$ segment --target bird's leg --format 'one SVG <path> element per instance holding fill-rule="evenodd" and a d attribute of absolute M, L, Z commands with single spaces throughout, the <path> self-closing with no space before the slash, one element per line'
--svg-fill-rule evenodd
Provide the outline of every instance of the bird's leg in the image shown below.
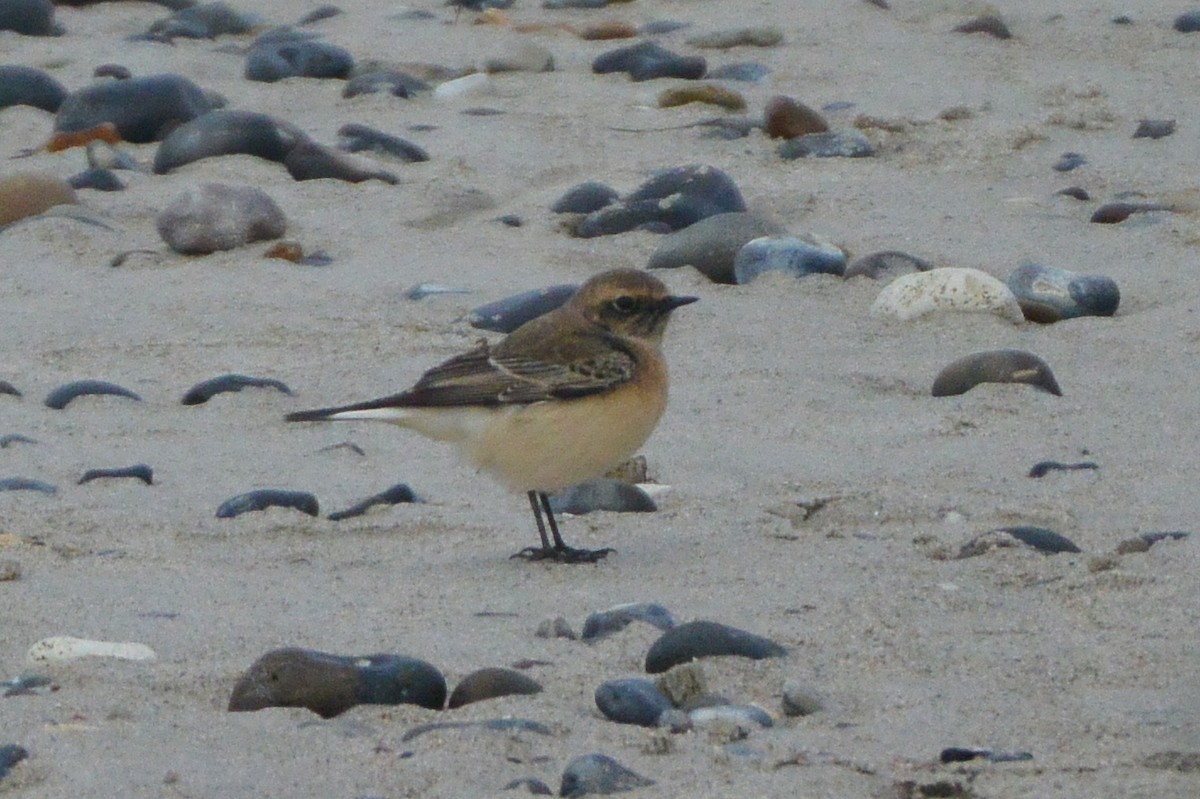
<path fill-rule="evenodd" d="M 561 536 L 550 503 L 548 495 L 543 492 L 529 491 L 528 495 L 536 520 L 543 545 L 541 549 L 530 547 L 516 553 L 513 557 L 518 557 L 528 560 L 552 560 L 563 563 L 595 563 L 614 550 L 607 548 L 595 550 L 578 549 L 567 546 Z M 546 533 L 546 525 L 543 521 L 543 510 L 554 542 L 552 547 Z"/>
<path fill-rule="evenodd" d="M 528 491 L 528 497 L 536 522 L 542 543 L 542 548 L 543 552 L 549 553 L 552 549 L 546 532 L 546 528 L 542 518 L 541 499 L 544 495 L 534 491 Z M 552 515 L 550 515 L 550 524 L 554 534 L 556 544 L 561 544 L 561 539 L 558 532 L 557 527 Z"/>

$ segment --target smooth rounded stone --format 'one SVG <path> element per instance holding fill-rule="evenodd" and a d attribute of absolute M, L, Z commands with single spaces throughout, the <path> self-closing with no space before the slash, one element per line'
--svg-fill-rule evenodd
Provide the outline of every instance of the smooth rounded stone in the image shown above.
<path fill-rule="evenodd" d="M 212 2 L 179 9 L 169 17 L 153 22 L 149 29 L 150 37 L 169 41 L 174 38 L 214 39 L 218 36 L 227 34 L 236 35 L 250 32 L 263 21 L 256 15 L 240 12 L 223 2 Z"/>
<path fill-rule="evenodd" d="M 658 220 L 664 222 L 673 230 L 679 230 L 716 214 L 746 210 L 745 202 L 740 191 L 732 179 L 719 168 L 702 165 L 688 165 L 658 171 L 625 198 L 625 204 L 634 204 L 644 201 L 651 201 L 663 211 Z"/>
<path fill-rule="evenodd" d="M 6 777 L 11 768 L 27 758 L 29 754 L 25 748 L 16 744 L 5 744 L 0 747 L 0 779 Z"/>
<path fill-rule="evenodd" d="M 0 479 L 0 491 L 23 491 L 27 490 L 52 495 L 57 493 L 57 487 L 51 484 L 35 479 L 20 477 L 12 477 Z"/>
<path fill-rule="evenodd" d="M 190 406 L 206 403 L 215 396 L 222 393 L 239 392 L 248 387 L 255 388 L 271 388 L 289 396 L 293 394 L 292 390 L 284 383 L 277 379 L 253 377 L 240 374 L 230 373 L 202 381 L 194 385 L 184 394 L 181 403 Z"/>
<path fill-rule="evenodd" d="M 1081 187 L 1075 186 L 1070 186 L 1056 192 L 1056 195 L 1066 196 L 1081 201 L 1088 201 L 1092 198 L 1087 191 Z"/>
<path fill-rule="evenodd" d="M 1185 33 L 1191 33 L 1200 31 L 1200 10 L 1191 10 L 1178 15 L 1173 22 L 1173 27 L 1175 31 Z"/>
<path fill-rule="evenodd" d="M 1163 541 L 1179 541 L 1190 538 L 1190 533 L 1181 531 L 1146 533 L 1120 542 L 1116 548 L 1117 554 L 1122 555 L 1146 552 L 1154 545 Z"/>
<path fill-rule="evenodd" d="M 347 79 L 354 65 L 353 57 L 346 49 L 329 43 L 300 38 L 289 38 L 282 41 L 268 40 L 255 44 L 246 56 L 244 76 L 247 80 L 262 82 L 275 82 L 283 79 L 297 77 L 324 79 Z"/>
<path fill-rule="evenodd" d="M 861 276 L 876 280 L 882 279 L 893 280 L 900 275 L 928 271 L 933 268 L 932 264 L 925 260 L 901 251 L 879 251 L 855 258 L 847 264 L 843 274 L 845 278 Z"/>
<path fill-rule="evenodd" d="M 93 69 L 93 78 L 112 78 L 118 80 L 126 80 L 132 77 L 132 71 L 123 65 L 112 63 L 98 65 Z"/>
<path fill-rule="evenodd" d="M 57 205 L 66 204 L 75 204 L 77 200 L 74 189 L 65 181 L 49 173 L 31 172 L 22 172 L 0 177 L 0 227 L 25 218 L 37 215 Z"/>
<path fill-rule="evenodd" d="M 819 274 L 843 275 L 846 263 L 846 257 L 843 251 L 830 245 L 814 243 L 790 236 L 765 236 L 748 241 L 738 252 L 734 260 L 734 279 L 737 284 L 744 285 L 752 282 L 763 274 L 770 272 L 781 272 L 797 277 Z"/>
<path fill-rule="evenodd" d="M 244 513 L 264 510 L 273 507 L 278 507 L 295 509 L 314 517 L 319 515 L 319 504 L 316 497 L 308 492 L 278 489 L 259 489 L 237 495 L 227 500 L 220 505 L 216 513 L 216 518 L 233 518 Z"/>
<path fill-rule="evenodd" d="M 693 703 L 702 702 L 711 695 L 708 690 L 706 678 L 699 663 L 691 662 L 677 665 L 660 674 L 656 681 L 656 685 L 669 699 L 675 707 L 691 709 Z"/>
<path fill-rule="evenodd" d="M 492 93 L 494 88 L 492 80 L 487 73 L 477 72 L 444 81 L 436 86 L 433 91 L 433 98 L 440 101 L 444 101 L 467 97 L 481 97 Z"/>
<path fill-rule="evenodd" d="M 3 0 L 0 4 L 0 31 L 10 31 L 27 36 L 61 36 L 65 31 L 55 20 L 55 8 L 51 0 Z"/>
<path fill-rule="evenodd" d="M 153 169 L 156 174 L 165 174 L 184 165 L 207 158 L 237 154 L 250 154 L 270 161 L 282 163 L 293 148 L 308 137 L 298 127 L 258 112 L 222 109 L 211 111 L 178 127 L 164 138 L 155 154 Z"/>
<path fill-rule="evenodd" d="M 375 654 L 364 656 L 345 656 L 298 648 L 284 648 L 268 652 L 258 659 L 237 682 L 232 691 L 228 706 L 229 712 L 252 711 L 270 707 L 303 707 L 325 718 L 336 716 L 357 704 L 376 704 L 387 705 L 412 704 L 431 709 L 441 709 L 446 699 L 446 683 L 440 671 L 423 660 L 392 654 Z"/>
<path fill-rule="evenodd" d="M 90 168 L 108 170 L 143 171 L 143 167 L 133 155 L 120 149 L 105 141 L 97 140 L 89 142 L 86 146 L 87 161 Z"/>
<path fill-rule="evenodd" d="M 1159 139 L 1172 135 L 1176 129 L 1176 120 L 1172 119 L 1141 119 L 1132 138 L 1142 138 Z"/>
<path fill-rule="evenodd" d="M 345 154 L 310 140 L 304 140 L 290 150 L 283 162 L 285 167 L 295 180 L 302 181 L 328 178 L 353 183 L 358 183 L 374 179 L 393 185 L 399 183 L 399 177 L 385 170 L 379 169 L 368 163 L 356 160 Z"/>
<path fill-rule="evenodd" d="M 1052 166 L 1055 171 L 1062 172 L 1070 172 L 1086 164 L 1087 160 L 1082 154 L 1075 152 L 1064 152 Z"/>
<path fill-rule="evenodd" d="M 125 467 L 88 469 L 76 483 L 82 485 L 97 479 L 123 479 L 130 478 L 139 480 L 148 485 L 153 485 L 153 471 L 149 465 L 143 463 Z"/>
<path fill-rule="evenodd" d="M 648 40 L 639 43 L 603 53 L 595 58 L 591 66 L 594 74 L 604 74 L 625 71 L 633 81 L 642 81 L 659 78 L 674 78 L 694 80 L 702 78 L 707 70 L 707 61 L 702 57 L 679 56 L 653 41 Z"/>
<path fill-rule="evenodd" d="M 746 107 L 746 102 L 743 96 L 735 91 L 715 84 L 698 84 L 671 88 L 661 91 L 657 101 L 660 108 L 668 108 L 677 107 L 693 103 L 699 103 L 718 106 L 733 111 L 743 111 Z"/>
<path fill-rule="evenodd" d="M 1029 471 L 1028 477 L 1037 479 L 1045 476 L 1053 471 L 1099 470 L 1098 464 L 1094 462 L 1081 462 L 1069 464 L 1056 461 L 1047 460 L 1036 463 Z"/>
<path fill-rule="evenodd" d="M 91 168 L 76 174 L 68 179 L 68 184 L 75 189 L 88 189 L 100 191 L 120 191 L 126 188 L 125 184 L 111 170 Z"/>
<path fill-rule="evenodd" d="M 181 75 L 161 74 L 92 84 L 68 95 L 60 106 L 55 119 L 55 130 L 67 133 L 95 128 L 105 122 L 114 123 L 122 140 L 134 143 L 146 143 L 161 139 L 177 126 L 208 112 L 214 108 L 214 101 L 197 85 Z"/>
<path fill-rule="evenodd" d="M 88 395 L 107 395 L 118 396 L 140 401 L 142 398 L 134 392 L 111 382 L 90 379 L 70 382 L 54 389 L 45 397 L 44 404 L 48 407 L 58 410 L 64 409 L 69 403 L 78 397 Z"/>
<path fill-rule="evenodd" d="M 561 284 L 529 291 L 479 306 L 468 313 L 466 317 L 467 322 L 473 327 L 493 332 L 509 333 L 527 322 L 561 306 L 576 292 L 578 286 L 574 284 Z"/>
<path fill-rule="evenodd" d="M 782 31 L 777 26 L 759 26 L 717 31 L 692 37 L 687 40 L 687 44 L 694 47 L 705 49 L 728 49 L 741 46 L 774 47 L 782 43 L 784 38 Z"/>
<path fill-rule="evenodd" d="M 546 48 L 531 42 L 522 42 L 506 51 L 488 56 L 480 64 L 480 71 L 488 73 L 521 72 L 539 73 L 555 71 L 555 62 L 552 53 Z"/>
<path fill-rule="evenodd" d="M 1175 210 L 1173 206 L 1157 203 L 1116 201 L 1103 204 L 1091 215 L 1090 222 L 1100 224 L 1116 224 L 1126 221 L 1131 215 L 1160 211 L 1167 211 L 1171 212 Z"/>
<path fill-rule="evenodd" d="M 762 83 L 770 74 L 771 70 L 764 65 L 756 62 L 738 62 L 725 64 L 708 71 L 704 77 L 711 80 L 725 80 L 749 83 Z"/>
<path fill-rule="evenodd" d="M 850 158 L 874 157 L 875 150 L 864 133 L 854 128 L 847 128 L 833 131 L 806 134 L 783 142 L 778 149 L 779 155 L 786 160 L 811 157 L 816 158 L 841 157 Z"/>
<path fill-rule="evenodd" d="M 407 163 L 423 162 L 430 160 L 428 153 L 421 147 L 404 139 L 361 124 L 349 123 L 338 129 L 338 146 L 341 150 L 352 153 L 369 152 L 394 158 Z"/>
<path fill-rule="evenodd" d="M 1047 323 L 1084 316 L 1111 316 L 1116 312 L 1120 299 L 1119 289 L 1113 279 L 1099 275 L 1080 275 L 1065 269 L 1026 263 L 1014 270 L 1007 280 L 1007 284 L 1017 298 L 1026 319 L 1034 322 Z"/>
<path fill-rule="evenodd" d="M 23 396 L 22 392 L 11 383 L 5 380 L 0 380 L 0 394 L 18 397 Z"/>
<path fill-rule="evenodd" d="M 136 661 L 151 661 L 156 659 L 157 655 L 151 648 L 144 644 L 133 642 L 115 642 L 85 639 L 68 636 L 56 636 L 43 639 L 32 645 L 26 654 L 26 661 L 31 665 L 66 662 L 72 661 L 87 657 L 100 657 Z"/>
<path fill-rule="evenodd" d="M 563 638 L 569 640 L 576 640 L 578 636 L 574 632 L 564 617 L 560 616 L 545 619 L 540 623 L 535 632 L 535 637 L 542 638 Z"/>
<path fill-rule="evenodd" d="M 1062 392 L 1048 364 L 1036 355 L 1025 351 L 1013 349 L 1000 349 L 973 353 L 956 360 L 941 370 L 934 381 L 931 394 L 936 397 L 961 395 L 982 383 L 1024 383 L 1056 396 L 1061 396 Z"/>
<path fill-rule="evenodd" d="M 286 220 L 278 205 L 258 187 L 208 183 L 191 188 L 171 201 L 159 214 L 156 220 L 157 232 L 174 251 L 187 255 L 202 255 L 243 246 L 251 242 L 281 238 L 286 231 Z"/>
<path fill-rule="evenodd" d="M 631 724 L 649 727 L 656 726 L 659 718 L 665 712 L 673 708 L 670 699 L 652 682 L 643 678 L 627 678 L 603 682 L 595 691 L 594 698 L 597 706 L 606 718 L 621 724 Z"/>
<path fill-rule="evenodd" d="M 669 630 L 675 626 L 675 621 L 671 613 L 664 606 L 654 603 L 626 603 L 606 610 L 591 613 L 585 620 L 581 637 L 585 640 L 594 640 L 622 630 L 634 621 L 642 621 L 663 630 Z"/>
<path fill-rule="evenodd" d="M 543 0 L 542 7 L 548 9 L 553 9 L 557 10 L 566 9 L 596 9 L 603 8 L 609 4 L 612 0 Z"/>
<path fill-rule="evenodd" d="M 1014 323 L 1024 322 L 1024 315 L 1016 298 L 1008 287 L 998 279 L 982 271 L 969 268 L 943 267 L 919 273 L 900 276 L 882 290 L 870 307 L 870 315 L 877 317 L 887 317 L 907 321 L 935 312 L 969 312 L 994 314 Z"/>
<path fill-rule="evenodd" d="M 0 109 L 14 106 L 25 105 L 53 113 L 57 111 L 68 92 L 63 85 L 45 71 L 21 65 L 0 65 Z"/>
<path fill-rule="evenodd" d="M 613 204 L 618 201 L 619 195 L 616 190 L 602 183 L 594 181 L 589 181 L 575 185 L 569 189 L 557 200 L 552 204 L 551 209 L 554 213 L 572 213 L 587 214 Z"/>
<path fill-rule="evenodd" d="M 338 521 L 363 515 L 372 508 L 379 505 L 390 505 L 419 502 L 419 498 L 407 484 L 400 483 L 369 497 L 344 510 L 328 514 L 327 518 L 334 521 Z"/>
<path fill-rule="evenodd" d="M 363 73 L 351 77 L 343 88 L 342 97 L 351 98 L 361 95 L 377 93 L 385 91 L 390 95 L 407 99 L 415 96 L 419 93 L 432 91 L 432 87 L 429 83 L 397 69 L 386 68 Z"/>
<path fill-rule="evenodd" d="M 7 448 L 17 443 L 28 444 L 34 444 L 38 443 L 35 439 L 19 434 L 5 434 L 0 436 L 0 449 Z"/>
<path fill-rule="evenodd" d="M 740 726 L 744 728 L 768 728 L 773 726 L 774 722 L 770 715 L 762 709 L 752 705 L 727 704 L 697 708 L 688 712 L 689 719 L 694 727 L 701 727 L 725 724 Z"/>
<path fill-rule="evenodd" d="M 829 125 L 820 113 L 795 99 L 782 95 L 777 95 L 768 101 L 763 112 L 763 128 L 770 138 L 792 139 L 809 134 L 826 132 L 830 130 Z"/>
<path fill-rule="evenodd" d="M 1012 38 L 1012 32 L 998 14 L 984 14 L 960 24 L 954 28 L 955 32 L 971 34 L 972 33 L 983 33 L 1005 41 Z"/>
<path fill-rule="evenodd" d="M 655 781 L 641 776 L 627 768 L 611 757 L 600 753 L 594 753 L 575 758 L 566 767 L 561 777 L 559 797 L 576 797 L 591 794 L 610 794 L 624 792 L 653 785 Z"/>
<path fill-rule="evenodd" d="M 300 26 L 306 26 L 338 16 L 342 15 L 345 11 L 334 5 L 322 5 L 304 15 L 296 24 Z"/>
<path fill-rule="evenodd" d="M 615 20 L 609 20 L 586 26 L 576 31 L 579 38 L 588 41 L 592 41 L 633 38 L 638 35 L 637 29 L 631 24 Z"/>
<path fill-rule="evenodd" d="M 814 691 L 803 684 L 793 680 L 789 680 L 783 685 L 782 710 L 787 717 L 801 717 L 810 715 L 824 710 L 825 704 L 823 699 Z"/>
<path fill-rule="evenodd" d="M 461 679 L 451 694 L 447 705 L 447 709 L 454 709 L 472 703 L 494 698 L 513 695 L 529 695 L 539 693 L 543 690 L 542 685 L 527 675 L 512 669 L 496 667 L 487 667 L 476 670 Z"/>
<path fill-rule="evenodd" d="M 648 673 L 661 673 L 676 665 L 702 657 L 730 655 L 761 659 L 786 655 L 786 649 L 770 639 L 716 622 L 700 620 L 677 626 L 663 634 L 651 647 L 645 658 L 645 668 Z"/>
<path fill-rule="evenodd" d="M 564 513 L 582 515 L 596 511 L 623 512 L 654 512 L 658 509 L 652 498 L 639 487 L 615 480 L 604 478 L 597 478 L 577 485 L 550 497 L 550 507 L 555 514 Z"/>
<path fill-rule="evenodd" d="M 1065 537 L 1049 529 L 1035 526 L 1014 526 L 991 530 L 972 539 L 962 546 L 957 556 L 958 560 L 982 555 L 994 549 L 1025 546 L 1046 555 L 1065 553 L 1081 553 L 1079 547 Z"/>

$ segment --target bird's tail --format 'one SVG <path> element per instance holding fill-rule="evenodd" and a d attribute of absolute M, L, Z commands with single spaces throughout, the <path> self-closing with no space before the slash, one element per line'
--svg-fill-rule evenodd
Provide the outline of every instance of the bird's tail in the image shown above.
<path fill-rule="evenodd" d="M 350 405 L 294 412 L 286 415 L 284 420 L 293 422 L 360 420 L 366 419 L 399 422 L 409 416 L 409 410 L 397 404 L 394 396 Z"/>

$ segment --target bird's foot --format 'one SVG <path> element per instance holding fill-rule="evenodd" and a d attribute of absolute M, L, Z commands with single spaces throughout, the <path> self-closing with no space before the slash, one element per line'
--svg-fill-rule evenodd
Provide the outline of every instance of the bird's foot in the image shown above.
<path fill-rule="evenodd" d="M 611 548 L 604 548 L 593 550 L 565 547 L 559 548 L 528 547 L 512 555 L 509 559 L 520 559 L 532 562 L 547 561 L 568 564 L 595 563 L 605 558 L 608 554 L 617 551 Z"/>

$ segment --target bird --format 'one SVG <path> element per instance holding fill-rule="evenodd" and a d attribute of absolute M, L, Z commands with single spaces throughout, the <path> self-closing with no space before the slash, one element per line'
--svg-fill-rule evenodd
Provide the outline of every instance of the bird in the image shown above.
<path fill-rule="evenodd" d="M 594 563 L 614 551 L 608 548 L 591 550 L 568 547 L 561 537 L 548 495 L 597 477 L 631 457 L 653 432 L 668 403 L 668 370 L 660 345 L 672 311 L 699 298 L 673 295 L 661 281 L 643 270 L 622 268 L 602 272 L 585 281 L 563 305 L 518 327 L 497 343 L 482 340 L 473 348 L 426 371 L 411 388 L 379 399 L 287 414 L 287 422 L 379 420 L 409 428 L 431 439 L 452 443 L 480 471 L 488 472 L 507 487 L 527 493 L 542 546 L 524 548 L 512 557 L 566 563 Z"/>

